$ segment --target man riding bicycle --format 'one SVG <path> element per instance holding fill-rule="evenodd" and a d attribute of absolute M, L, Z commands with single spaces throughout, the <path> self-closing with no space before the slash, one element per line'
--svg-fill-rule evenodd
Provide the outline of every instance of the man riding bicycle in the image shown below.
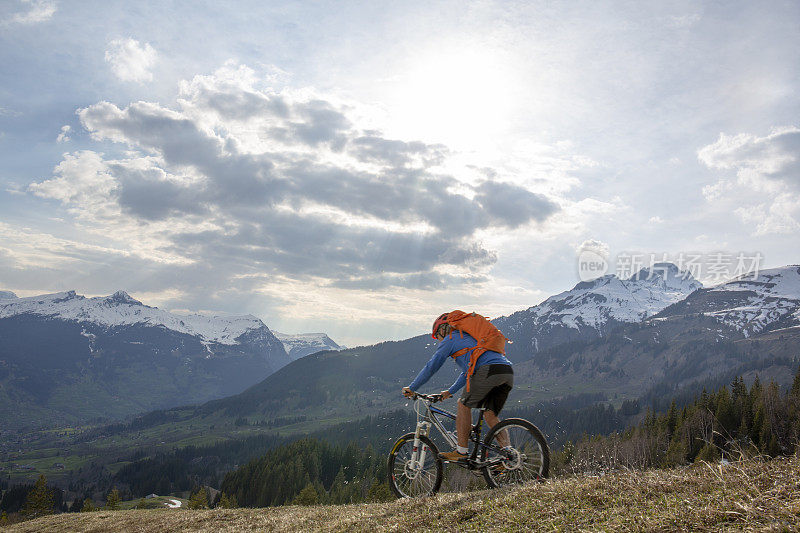
<path fill-rule="evenodd" d="M 485 350 L 474 363 L 474 368 L 467 387 L 459 400 L 456 420 L 457 438 L 457 448 L 453 451 L 439 454 L 442 459 L 449 461 L 467 461 L 468 441 L 472 422 L 471 409 L 485 407 L 484 418 L 491 428 L 499 422 L 498 417 L 513 386 L 513 372 L 511 362 L 497 351 Z M 441 392 L 442 398 L 447 399 L 457 392 L 467 383 L 472 353 L 478 346 L 478 342 L 474 337 L 463 331 L 454 330 L 448 322 L 448 312 L 439 316 L 433 324 L 432 337 L 441 343 L 434 354 L 410 385 L 402 389 L 404 395 L 409 398 L 439 370 L 447 358 L 456 355 L 455 362 L 463 371 L 449 389 Z"/>

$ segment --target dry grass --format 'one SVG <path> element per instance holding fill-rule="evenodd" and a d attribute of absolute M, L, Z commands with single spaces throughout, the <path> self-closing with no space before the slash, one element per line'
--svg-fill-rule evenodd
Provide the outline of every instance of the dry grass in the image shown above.
<path fill-rule="evenodd" d="M 577 476 L 514 489 L 441 495 L 437 497 L 380 504 L 195 511 L 139 510 L 56 515 L 11 526 L 9 532 L 115 532 L 196 531 L 200 532 L 285 531 L 506 531 L 712 531 L 800 531 L 800 458 L 790 458 L 766 462 L 752 461 L 721 466 L 702 463 L 686 468 L 665 471 L 625 472 L 599 476 Z"/>

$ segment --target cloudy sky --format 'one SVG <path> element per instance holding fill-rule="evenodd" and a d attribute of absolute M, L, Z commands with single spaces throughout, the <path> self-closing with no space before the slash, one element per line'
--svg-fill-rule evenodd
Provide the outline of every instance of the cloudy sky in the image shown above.
<path fill-rule="evenodd" d="M 800 263 L 800 60 L 800 4 L 793 2 L 260 2 L 108 2 L 10 0 L 0 3 L 0 288 L 25 296 L 71 289 L 90 296 L 124 290 L 146 303 L 179 312 L 253 313 L 281 332 L 324 331 L 348 346 L 423 333 L 437 314 L 457 307 L 496 316 L 526 308 L 579 282 L 578 254 L 588 248 L 608 258 L 610 273 L 629 262 L 700 257 L 699 277 L 709 284 L 734 274 L 739 255 L 764 268 Z M 720 253 L 731 265 L 721 270 Z"/>

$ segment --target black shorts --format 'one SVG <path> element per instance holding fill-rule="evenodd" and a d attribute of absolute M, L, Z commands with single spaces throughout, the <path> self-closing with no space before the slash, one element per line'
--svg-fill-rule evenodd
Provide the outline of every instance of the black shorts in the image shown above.
<path fill-rule="evenodd" d="M 491 364 L 482 366 L 475 370 L 470 380 L 469 393 L 465 387 L 460 400 L 465 406 L 472 408 L 479 408 L 484 407 L 498 415 L 502 409 L 513 386 L 513 370 L 510 365 L 500 364 Z"/>

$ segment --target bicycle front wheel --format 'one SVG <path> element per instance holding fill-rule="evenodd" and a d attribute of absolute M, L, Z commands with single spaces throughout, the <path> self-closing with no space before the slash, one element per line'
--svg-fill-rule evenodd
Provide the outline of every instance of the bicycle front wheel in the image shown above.
<path fill-rule="evenodd" d="M 421 436 L 419 448 L 414 450 L 414 433 L 410 433 L 401 437 L 394 445 L 388 459 L 388 465 L 389 485 L 392 491 L 398 498 L 409 497 L 430 496 L 435 494 L 441 486 L 443 475 L 443 464 L 436 446 L 428 437 Z"/>
<path fill-rule="evenodd" d="M 532 481 L 542 481 L 549 476 L 550 451 L 544 436 L 536 426 L 524 419 L 512 418 L 503 421 L 494 426 L 485 438 L 480 461 L 492 463 L 482 470 L 488 486 L 494 488 Z"/>

